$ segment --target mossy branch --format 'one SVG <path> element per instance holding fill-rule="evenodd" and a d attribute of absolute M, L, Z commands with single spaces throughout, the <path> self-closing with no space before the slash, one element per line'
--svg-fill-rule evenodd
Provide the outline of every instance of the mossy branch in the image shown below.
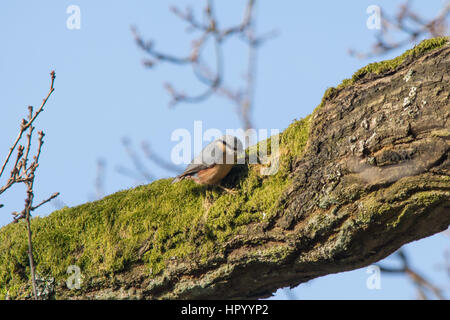
<path fill-rule="evenodd" d="M 290 125 L 280 136 L 280 167 L 277 175 L 262 176 L 258 165 L 235 167 L 225 183 L 239 192 L 235 195 L 202 187 L 187 180 L 171 186 L 170 180 L 160 180 L 148 185 L 119 192 L 98 201 L 53 212 L 49 217 L 32 219 L 37 271 L 44 278 L 55 278 L 54 297 L 59 298 L 256 298 L 269 296 L 279 287 L 294 286 L 317 277 L 367 266 L 389 255 L 404 244 L 444 230 L 450 225 L 449 97 L 450 46 L 446 37 L 426 41 L 397 59 L 367 67 L 335 89 L 328 90 L 319 108 L 311 115 Z M 26 244 L 21 223 L 7 226 L 0 230 L 0 295 L 19 298 L 28 295 L 27 278 Z M 80 290 L 69 290 L 65 283 L 68 265 L 78 265 L 84 279 Z"/>

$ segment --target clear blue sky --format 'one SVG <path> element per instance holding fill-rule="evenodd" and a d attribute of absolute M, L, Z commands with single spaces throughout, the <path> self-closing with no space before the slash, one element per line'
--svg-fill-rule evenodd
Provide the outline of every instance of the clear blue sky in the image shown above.
<path fill-rule="evenodd" d="M 119 140 L 126 135 L 138 146 L 143 140 L 148 140 L 161 156 L 169 160 L 174 142 L 169 141 L 172 131 L 178 128 L 192 130 L 194 120 L 203 120 L 203 127 L 224 130 L 241 126 L 231 104 L 221 99 L 212 99 L 200 105 L 180 105 L 174 109 L 167 108 L 169 98 L 162 86 L 166 80 L 185 90 L 199 90 L 189 70 L 162 64 L 151 70 L 141 67 L 143 53 L 134 45 L 129 25 L 136 25 L 145 37 L 155 39 L 157 48 L 181 56 L 189 50 L 190 40 L 184 32 L 186 25 L 169 12 L 168 7 L 176 1 L 47 1 L 10 1 L 0 4 L 0 137 L 0 162 L 4 159 L 7 151 L 16 136 L 20 119 L 26 116 L 26 105 L 38 106 L 48 90 L 50 70 L 56 70 L 56 90 L 36 123 L 37 129 L 45 129 L 46 136 L 36 180 L 36 202 L 57 191 L 61 192 L 60 200 L 71 207 L 86 202 L 95 191 L 96 159 L 103 158 L 107 160 L 106 192 L 111 193 L 134 186 L 137 182 L 116 172 L 117 165 L 134 168 Z M 257 29 L 262 32 L 278 29 L 279 35 L 264 46 L 259 53 L 254 122 L 257 128 L 284 129 L 295 119 L 306 116 L 317 106 L 326 88 L 338 84 L 359 68 L 374 60 L 358 60 L 347 55 L 347 48 L 367 50 L 373 42 L 374 31 L 366 28 L 366 7 L 376 3 L 392 13 L 401 1 L 259 1 Z M 382 290 L 368 290 L 365 285 L 368 274 L 363 269 L 317 279 L 292 291 L 300 298 L 411 299 L 416 295 L 408 281 L 400 277 L 382 276 Z M 449 245 L 449 238 L 443 235 L 436 236 L 408 245 L 408 251 L 417 268 L 436 282 L 449 287 L 448 278 L 443 271 L 436 270 L 436 266 L 444 261 L 443 252 Z M 238 41 L 230 41 L 226 48 L 226 78 L 233 84 L 238 83 L 245 51 Z M 219 1 L 216 5 L 219 19 L 225 26 L 240 21 L 245 1 Z M 1 202 L 7 205 L 0 210 L 0 226 L 12 221 L 9 213 L 23 207 L 24 192 L 19 188 L 2 195 Z M 78 5 L 81 10 L 81 30 L 69 30 L 66 26 L 68 5 Z M 416 1 L 414 6 L 422 15 L 433 17 L 445 1 Z M 159 178 L 168 177 L 171 173 L 146 162 L 149 170 Z M 182 8 L 195 2 L 198 13 L 204 1 L 183 0 L 175 2 Z M 38 215 L 47 215 L 56 208 L 50 204 L 39 210 Z M 279 289 L 276 298 L 286 298 L 285 291 Z M 386 59 L 398 55 L 403 49 L 382 57 Z"/>

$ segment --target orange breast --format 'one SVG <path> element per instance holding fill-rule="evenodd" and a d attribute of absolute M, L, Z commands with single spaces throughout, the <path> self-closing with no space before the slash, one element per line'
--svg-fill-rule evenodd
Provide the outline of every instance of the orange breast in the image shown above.
<path fill-rule="evenodd" d="M 229 164 L 217 164 L 212 167 L 204 170 L 199 171 L 197 174 L 196 182 L 200 183 L 201 184 L 217 184 L 228 174 L 231 169 L 233 165 Z"/>

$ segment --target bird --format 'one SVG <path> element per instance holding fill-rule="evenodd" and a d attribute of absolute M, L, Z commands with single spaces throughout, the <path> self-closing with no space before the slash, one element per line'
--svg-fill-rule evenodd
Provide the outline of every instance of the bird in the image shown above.
<path fill-rule="evenodd" d="M 238 156 L 243 155 L 243 146 L 241 141 L 237 137 L 230 135 L 224 135 L 207 145 L 191 162 L 181 174 L 177 176 L 172 180 L 172 184 L 180 181 L 184 179 L 190 179 L 198 184 L 205 185 L 214 185 L 219 187 L 230 193 L 235 193 L 219 184 L 225 178 L 237 161 Z"/>

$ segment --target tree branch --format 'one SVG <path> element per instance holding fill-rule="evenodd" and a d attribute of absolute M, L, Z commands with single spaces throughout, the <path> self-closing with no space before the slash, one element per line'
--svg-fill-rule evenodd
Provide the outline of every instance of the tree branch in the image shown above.
<path fill-rule="evenodd" d="M 56 298 L 112 299 L 125 298 L 154 299 L 186 299 L 201 298 L 216 299 L 268 297 L 280 287 L 293 287 L 317 277 L 364 267 L 383 259 L 407 243 L 446 230 L 450 223 L 450 173 L 449 146 L 450 48 L 446 37 L 426 41 L 398 58 L 367 66 L 337 87 L 328 89 L 319 107 L 307 118 L 292 123 L 280 136 L 279 158 L 273 153 L 271 159 L 280 166 L 276 175 L 262 176 L 260 164 L 236 166 L 223 184 L 236 190 L 234 195 L 212 188 L 206 188 L 189 181 L 172 184 L 170 179 L 156 181 L 148 185 L 116 193 L 96 202 L 57 212 L 34 222 L 35 241 L 52 253 L 50 257 L 43 253 L 37 258 L 38 266 L 63 283 L 68 265 L 76 264 L 82 266 L 83 286 L 80 290 L 68 290 L 63 284 L 56 289 Z M 21 256 L 23 247 L 11 244 L 11 238 L 21 235 L 21 231 L 10 225 L 0 230 L 0 260 Z M 9 277 L 0 281 L 8 289 L 20 282 L 20 268 L 12 262 L 0 266 L 0 276 L 7 273 Z M 25 295 L 22 290 L 9 295 L 16 298 Z M 47 243 L 52 238 L 59 239 L 58 243 Z"/>

